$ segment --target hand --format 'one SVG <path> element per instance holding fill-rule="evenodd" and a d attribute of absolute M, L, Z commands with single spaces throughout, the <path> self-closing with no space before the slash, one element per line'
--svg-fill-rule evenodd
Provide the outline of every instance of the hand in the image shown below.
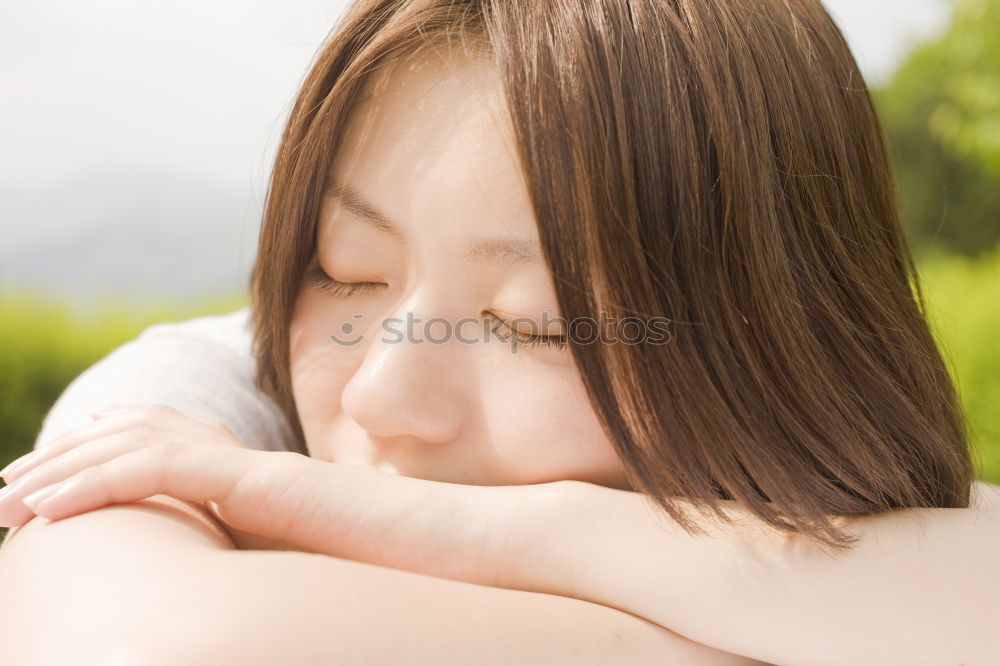
<path fill-rule="evenodd" d="M 0 525 L 18 526 L 36 514 L 54 521 L 111 504 L 139 501 L 160 493 L 204 505 L 222 522 L 239 546 L 261 542 L 480 584 L 491 585 L 506 555 L 499 550 L 509 542 L 506 531 L 518 521 L 507 519 L 515 505 L 509 492 L 519 487 L 464 486 L 389 475 L 372 469 L 349 467 L 288 452 L 270 452 L 247 449 L 224 425 L 197 420 L 163 405 L 132 405 L 107 415 L 95 414 L 95 421 L 59 437 L 9 466 L 3 477 L 11 484 L 0 492 Z M 59 486 L 40 500 L 34 492 Z"/>
<path fill-rule="evenodd" d="M 194 419 L 163 405 L 123 405 L 100 410 L 93 415 L 95 422 L 69 432 L 12 462 L 2 475 L 9 486 L 0 491 L 0 523 L 4 526 L 20 526 L 36 514 L 52 519 L 63 518 L 115 502 L 137 501 L 145 498 L 134 494 L 141 488 L 164 481 L 135 479 L 131 464 L 137 460 L 140 466 L 150 455 L 167 454 L 181 440 L 188 445 L 220 445 L 224 447 L 246 449 L 245 445 L 222 423 Z M 82 478 L 77 478 L 83 469 L 138 450 L 144 450 L 143 456 L 132 456 L 101 468 L 101 474 L 116 473 L 141 485 L 125 489 L 106 484 L 98 488 L 104 495 L 94 493 L 95 471 Z M 281 548 L 279 544 L 252 534 L 237 531 L 222 525 L 238 548 Z M 60 493 L 61 499 L 44 505 L 41 511 L 36 512 L 22 501 L 29 495 L 57 490 L 70 485 L 69 492 Z M 237 470 L 230 461 L 234 456 L 226 452 L 212 452 L 220 458 L 220 470 Z M 211 501 L 191 500 L 200 505 L 221 522 L 215 506 Z M 34 496 L 28 500 L 35 507 L 40 506 L 42 497 Z M 81 482 L 85 482 L 90 489 L 81 493 Z M 123 491 L 135 496 L 128 499 L 121 495 Z M 103 440 L 100 446 L 93 444 L 98 438 Z M 91 442 L 90 446 L 78 449 L 85 442 Z M 45 464 L 57 457 L 58 463 Z"/>

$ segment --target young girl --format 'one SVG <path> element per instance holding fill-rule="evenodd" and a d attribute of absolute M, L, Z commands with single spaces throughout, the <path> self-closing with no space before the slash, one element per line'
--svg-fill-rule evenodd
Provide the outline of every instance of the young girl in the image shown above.
<path fill-rule="evenodd" d="M 322 50 L 291 112 L 272 174 L 248 311 L 151 329 L 80 377 L 53 408 L 33 454 L 8 468 L 0 518 L 19 527 L 0 555 L 0 581 L 16 592 L 3 638 L 15 655 L 124 654 L 142 662 L 324 663 L 733 663 L 985 663 L 996 656 L 1000 587 L 994 573 L 1000 526 L 985 483 L 977 486 L 956 394 L 924 317 L 917 275 L 899 225 L 884 141 L 870 97 L 843 39 L 819 3 L 811 0 L 616 1 L 364 0 L 355 3 Z M 72 528 L 107 545 L 84 560 L 124 596 L 103 603 L 79 631 L 80 614 L 54 609 L 94 598 L 55 554 L 74 541 Z M 67 648 L 42 647 L 35 619 L 61 630 L 74 626 Z M 167 552 L 184 563 L 159 584 L 149 579 Z M 85 413 L 111 401 L 119 405 L 86 424 Z M 262 613 L 286 619 L 270 632 Z"/>

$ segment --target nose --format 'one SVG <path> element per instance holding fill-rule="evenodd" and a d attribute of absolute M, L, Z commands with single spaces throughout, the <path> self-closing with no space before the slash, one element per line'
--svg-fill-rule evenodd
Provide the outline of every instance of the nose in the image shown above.
<path fill-rule="evenodd" d="M 461 431 L 465 404 L 461 389 L 463 379 L 461 352 L 452 335 L 445 337 L 444 327 L 440 323 L 425 329 L 425 318 L 411 326 L 393 325 L 391 334 L 381 327 L 368 334 L 373 337 L 367 344 L 361 365 L 342 390 L 341 405 L 343 411 L 368 432 L 381 437 L 409 437 L 431 443 L 444 443 L 454 440 Z M 394 322 L 405 322 L 405 313 L 396 313 Z"/>

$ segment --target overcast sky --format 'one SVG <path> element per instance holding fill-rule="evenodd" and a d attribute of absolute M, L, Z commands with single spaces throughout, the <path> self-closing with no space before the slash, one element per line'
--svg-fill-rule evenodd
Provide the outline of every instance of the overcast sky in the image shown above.
<path fill-rule="evenodd" d="M 245 273 L 271 159 L 294 93 L 313 55 L 346 3 L 342 0 L 2 0 L 0 9 L 0 238 L 0 283 L 20 274 L 1 246 L 24 253 L 64 231 L 68 237 L 111 218 L 120 220 L 160 201 L 168 208 L 178 189 L 205 188 L 183 207 L 185 211 L 209 201 L 234 212 L 224 224 L 241 229 L 241 250 L 233 276 Z M 827 0 L 827 5 L 843 27 L 869 82 L 885 81 L 913 43 L 944 29 L 948 14 L 946 0 Z M 114 214 L 104 214 L 102 206 L 119 207 Z M 216 218 L 181 215 L 194 221 Z"/>

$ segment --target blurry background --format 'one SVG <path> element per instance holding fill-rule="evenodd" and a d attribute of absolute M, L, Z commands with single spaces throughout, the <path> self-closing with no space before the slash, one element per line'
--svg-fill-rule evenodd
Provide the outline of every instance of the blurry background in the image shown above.
<path fill-rule="evenodd" d="M 31 447 L 45 412 L 75 375 L 151 323 L 231 310 L 244 305 L 271 160 L 295 93 L 311 59 L 346 4 L 344 0 L 173 0 L 5 1 L 0 4 L 0 322 L 0 467 Z M 825 0 L 845 32 L 880 105 L 894 151 L 904 218 L 919 260 L 939 339 L 956 375 L 971 422 L 982 477 L 1000 484 L 1000 189 L 1000 0 Z"/>

